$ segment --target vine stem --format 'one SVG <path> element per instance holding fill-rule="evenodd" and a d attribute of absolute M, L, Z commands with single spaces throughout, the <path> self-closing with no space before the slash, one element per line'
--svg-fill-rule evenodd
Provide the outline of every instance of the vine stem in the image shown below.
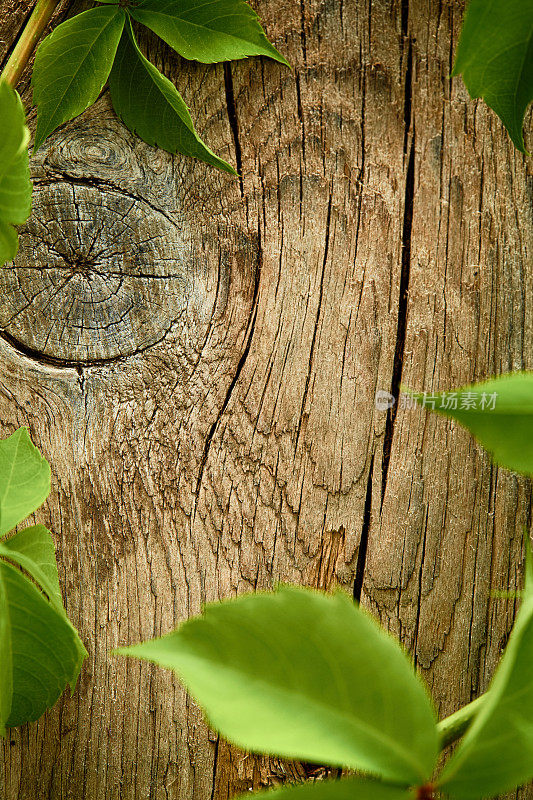
<path fill-rule="evenodd" d="M 37 0 L 33 10 L 0 76 L 0 80 L 4 80 L 14 89 L 19 80 L 23 71 L 29 60 L 35 47 L 58 5 L 61 0 Z"/>
<path fill-rule="evenodd" d="M 437 726 L 440 737 L 440 747 L 443 749 L 457 740 L 464 734 L 484 704 L 487 694 L 485 693 L 443 720 Z"/>

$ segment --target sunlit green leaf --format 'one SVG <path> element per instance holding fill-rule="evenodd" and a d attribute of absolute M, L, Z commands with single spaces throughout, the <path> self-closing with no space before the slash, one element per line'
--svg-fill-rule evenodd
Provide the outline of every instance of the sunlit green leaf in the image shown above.
<path fill-rule="evenodd" d="M 533 99 L 533 2 L 529 0 L 470 0 L 456 54 L 453 75 L 461 75 L 472 97 L 482 97 L 501 119 L 518 149 L 525 152 L 522 127 L 526 108 Z"/>
<path fill-rule="evenodd" d="M 256 14 L 244 0 L 212 0 L 200 3 L 195 0 L 141 0 L 130 8 L 129 12 L 134 19 L 150 28 L 181 55 L 186 58 L 206 63 L 210 63 L 243 58 L 247 56 L 265 55 L 287 65 L 286 60 L 270 43 L 266 37 Z"/>
<path fill-rule="evenodd" d="M 202 617 L 192 619 L 164 638 L 120 650 L 121 654 L 143 658 L 175 670 L 207 714 L 212 726 L 239 746 L 256 751 L 363 770 L 406 785 L 425 782 L 431 775 L 437 755 L 437 733 L 433 710 L 425 690 L 400 646 L 344 594 L 331 596 L 287 586 L 272 594 L 251 595 L 207 607 Z"/>
<path fill-rule="evenodd" d="M 109 75 L 124 25 L 125 15 L 121 7 L 105 5 L 95 8 L 73 17 L 55 28 L 38 47 L 32 76 L 33 98 L 38 110 L 35 149 L 39 148 L 49 134 L 60 125 L 78 115 L 95 102 Z"/>
<path fill-rule="evenodd" d="M 451 391 L 432 394 L 414 394 L 415 399 L 425 408 L 454 419 L 470 430 L 483 446 L 490 452 L 497 463 L 524 474 L 533 474 L 533 372 L 507 374 L 493 380 Z"/>
<path fill-rule="evenodd" d="M 515 788 L 533 778 L 533 573 L 529 541 L 527 540 L 526 582 L 523 601 L 507 646 L 488 692 L 475 718 L 440 777 L 439 782 L 445 792 L 463 800 L 491 797 Z"/>
<path fill-rule="evenodd" d="M 197 134 L 188 110 L 182 98 L 172 83 L 164 76 L 143 56 L 139 49 L 129 22 L 124 31 L 109 80 L 111 98 L 114 108 L 118 115 L 128 127 L 150 145 L 158 146 L 172 153 L 178 152 L 197 158 L 232 174 L 236 174 L 232 167 L 213 153 L 202 141 Z"/>
<path fill-rule="evenodd" d="M 50 491 L 50 468 L 47 462 L 32 443 L 26 428 L 21 428 L 9 437 L 0 441 L 0 536 L 8 532 L 43 503 Z"/>

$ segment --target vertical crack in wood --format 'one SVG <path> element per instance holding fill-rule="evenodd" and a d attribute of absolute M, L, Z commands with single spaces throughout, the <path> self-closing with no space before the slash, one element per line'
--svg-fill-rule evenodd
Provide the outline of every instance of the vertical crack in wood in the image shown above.
<path fill-rule="evenodd" d="M 404 202 L 404 213 L 401 248 L 401 269 L 396 339 L 390 393 L 395 399 L 393 406 L 388 410 L 385 431 L 383 450 L 381 500 L 382 508 L 385 495 L 391 454 L 395 423 L 398 407 L 404 355 L 408 310 L 408 295 L 410 275 L 412 223 L 413 218 L 414 184 L 415 132 L 413 124 L 411 142 L 408 148 L 408 138 L 411 127 L 412 83 L 412 45 L 409 41 L 404 110 L 405 120 L 405 131 L 404 148 L 406 156 L 408 151 L 408 161 L 406 175 Z"/>
<path fill-rule="evenodd" d="M 224 76 L 226 100 L 228 116 L 230 126 L 234 142 L 236 165 L 239 178 L 241 197 L 244 197 L 244 191 L 242 173 L 242 151 L 239 136 L 239 127 L 235 100 L 231 66 L 229 62 L 224 62 Z"/>
<path fill-rule="evenodd" d="M 213 765 L 212 788 L 211 793 L 210 800 L 214 800 L 216 787 L 216 778 L 218 763 L 220 737 L 221 736 L 217 735 L 215 746 Z"/>
<path fill-rule="evenodd" d="M 259 230 L 258 237 L 258 255 L 254 278 L 254 289 L 246 337 L 246 343 L 234 375 L 228 388 L 224 401 L 220 410 L 207 435 L 200 464 L 196 486 L 194 503 L 190 519 L 194 519 L 196 507 L 196 503 L 199 493 L 203 477 L 205 467 L 213 438 L 221 420 L 229 404 L 234 389 L 238 381 L 249 354 L 257 316 L 259 288 L 261 274 L 262 260 L 262 244 Z"/>
<path fill-rule="evenodd" d="M 297 450 L 301 432 L 311 377 L 313 371 L 315 350 L 317 336 L 320 318 L 322 311 L 324 280 L 325 272 L 329 253 L 333 187 L 331 185 L 328 206 L 326 224 L 324 252 L 320 282 L 318 302 L 313 333 L 310 350 L 309 361 L 309 368 L 307 373 L 300 411 L 298 430 L 295 447 L 295 453 Z"/>
<path fill-rule="evenodd" d="M 368 475 L 362 526 L 359 548 L 358 552 L 353 592 L 354 601 L 359 604 L 361 599 L 368 547 L 370 525 L 371 521 L 372 497 L 373 468 L 374 464 L 374 456 L 372 456 Z"/>

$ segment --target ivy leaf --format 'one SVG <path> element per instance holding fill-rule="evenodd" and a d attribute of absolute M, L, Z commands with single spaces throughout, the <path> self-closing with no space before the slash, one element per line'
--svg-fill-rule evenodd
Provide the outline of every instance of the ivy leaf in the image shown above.
<path fill-rule="evenodd" d="M 134 19 L 148 27 L 185 58 L 205 63 L 211 63 L 239 59 L 249 56 L 265 55 L 289 67 L 286 60 L 268 40 L 264 33 L 257 15 L 244 0 L 212 0 L 200 3 L 196 0 L 142 0 L 137 4 L 128 9 Z"/>
<path fill-rule="evenodd" d="M 498 115 L 507 129 L 515 146 L 522 152 L 526 153 L 522 129 L 525 112 L 533 97 L 533 3 L 525 0 L 470 0 L 467 10 L 456 54 L 452 75 L 461 75 L 472 98 L 482 97 L 485 101 Z"/>
<path fill-rule="evenodd" d="M 9 437 L 0 441 L 0 536 L 5 534 L 40 506 L 50 493 L 50 468 L 47 462 L 32 443 L 26 428 L 21 428 Z"/>
<path fill-rule="evenodd" d="M 76 633 L 73 628 L 34 585 L 23 574 L 6 562 L 0 562 L 0 687 L 0 733 L 5 733 L 5 727 L 13 727 L 36 719 L 55 703 L 67 684 L 75 685 L 84 656 Z"/>
<path fill-rule="evenodd" d="M 82 13 L 59 25 L 38 47 L 32 76 L 33 99 L 38 109 L 35 151 L 40 147 L 48 135 L 60 125 L 78 115 L 95 102 L 108 78 L 124 25 L 125 12 L 117 6 L 101 6 Z"/>
<path fill-rule="evenodd" d="M 182 98 L 172 83 L 164 76 L 142 54 L 135 39 L 129 20 L 122 36 L 115 61 L 109 79 L 109 84 L 112 103 L 117 114 L 132 132 L 151 145 L 160 147 L 172 153 L 179 152 L 199 159 L 234 175 L 235 171 L 229 164 L 215 155 L 202 141 L 197 134 L 188 110 Z"/>
<path fill-rule="evenodd" d="M 424 407 L 456 420 L 471 431 L 476 438 L 492 455 L 496 463 L 523 474 L 533 475 L 533 371 L 507 374 L 489 381 L 452 391 L 433 394 L 412 394 L 418 403 Z"/>
<path fill-rule="evenodd" d="M 24 223 L 30 214 L 32 188 L 30 178 L 27 147 L 29 139 L 29 132 L 25 124 L 25 113 L 19 96 L 5 81 L 0 81 L 0 265 L 14 258 L 18 249 L 18 237 L 14 225 Z"/>
<path fill-rule="evenodd" d="M 360 777 L 338 780 L 328 780 L 298 784 L 271 791 L 255 793 L 254 797 L 258 800 L 414 800 L 415 794 L 407 789 Z M 243 795 L 237 800 L 242 800 L 250 795 Z"/>
<path fill-rule="evenodd" d="M 526 536 L 526 576 L 524 598 L 508 643 L 483 704 L 440 777 L 439 784 L 446 792 L 462 800 L 495 796 L 506 792 L 530 780 L 533 776 L 533 672 L 531 666 L 533 662 L 533 571 L 529 540 Z"/>
<path fill-rule="evenodd" d="M 401 647 L 347 597 L 339 593 L 331 596 L 294 587 L 285 587 L 270 595 L 258 594 L 208 606 L 202 616 L 186 622 L 174 632 L 159 639 L 117 651 L 121 654 L 142 658 L 174 670 L 206 712 L 212 726 L 238 746 L 255 751 L 367 771 L 399 784 L 425 783 L 432 774 L 437 754 L 437 731 L 431 702 Z"/>

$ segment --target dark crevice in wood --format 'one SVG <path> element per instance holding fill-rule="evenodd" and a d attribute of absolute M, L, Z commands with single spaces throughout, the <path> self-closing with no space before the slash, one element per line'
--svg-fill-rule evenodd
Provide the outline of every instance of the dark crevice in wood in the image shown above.
<path fill-rule="evenodd" d="M 422 597 L 422 580 L 426 548 L 428 517 L 428 511 L 426 507 L 426 513 L 425 517 L 422 544 L 422 550 L 418 580 L 417 605 L 416 622 L 415 620 L 414 634 L 413 655 L 415 670 L 418 666 L 417 648 L 420 620 Z"/>
<path fill-rule="evenodd" d="M 229 404 L 234 389 L 238 381 L 249 354 L 257 317 L 259 289 L 262 263 L 262 246 L 260 232 L 259 230 L 258 237 L 258 256 L 254 278 L 254 288 L 246 338 L 246 343 L 234 376 L 228 388 L 224 401 L 220 410 L 207 435 L 201 460 L 196 485 L 195 496 L 198 498 L 204 472 L 213 438 L 221 420 Z M 194 511 L 192 515 L 194 518 Z"/>
<path fill-rule="evenodd" d="M 329 198 L 326 225 L 324 252 L 320 282 L 318 303 L 314 329 L 311 343 L 309 359 L 309 368 L 307 374 L 300 411 L 298 431 L 296 441 L 295 451 L 297 449 L 302 427 L 309 387 L 314 364 L 314 356 L 317 336 L 322 307 L 323 297 L 324 279 L 329 250 L 332 203 L 333 193 L 331 189 Z"/>
<path fill-rule="evenodd" d="M 224 65 L 224 75 L 226 99 L 227 109 L 229 122 L 232 133 L 234 143 L 237 172 L 238 172 L 241 197 L 244 197 L 244 191 L 242 173 L 242 151 L 239 136 L 239 129 L 237 112 L 235 100 L 231 66 L 227 61 Z"/>
<path fill-rule="evenodd" d="M 215 747 L 213 766 L 212 787 L 210 800 L 214 800 L 216 787 L 216 777 L 218 762 L 219 748 L 220 740 L 220 736 L 217 736 Z"/>
<path fill-rule="evenodd" d="M 407 38 L 408 33 L 409 11 L 409 0 L 401 0 L 401 30 L 403 38 Z"/>
<path fill-rule="evenodd" d="M 372 490 L 374 457 L 372 455 L 367 482 L 362 528 L 358 553 L 353 591 L 353 595 L 355 602 L 360 603 L 362 591 L 367 555 L 371 517 L 372 501 Z"/>
<path fill-rule="evenodd" d="M 141 354 L 161 343 L 170 333 L 175 322 L 172 322 L 170 326 L 166 329 L 158 339 L 134 350 L 128 353 L 115 355 L 108 358 L 80 359 L 63 359 L 50 356 L 21 342 L 15 337 L 4 330 L 0 329 L 0 339 L 4 341 L 8 344 L 18 353 L 45 367 L 50 367 L 62 369 L 73 369 L 78 371 L 83 368 L 96 367 L 122 362 L 128 359 Z"/>
<path fill-rule="evenodd" d="M 300 33 L 302 50 L 303 60 L 305 65 L 307 65 L 307 50 L 305 16 L 305 9 L 304 0 L 300 0 L 300 26 L 301 28 Z"/>
<path fill-rule="evenodd" d="M 401 268 L 396 340 L 390 393 L 395 401 L 387 413 L 383 451 L 381 502 L 382 507 L 385 496 L 395 423 L 399 401 L 399 397 L 403 365 L 408 309 L 408 296 L 410 273 L 412 222 L 413 217 L 414 185 L 415 132 L 413 127 L 411 142 L 409 150 L 404 199 L 404 213 L 402 237 Z M 410 124 L 412 87 L 411 80 L 411 71 L 408 72 L 409 82 L 406 82 L 406 91 L 405 108 L 409 110 L 409 120 L 406 125 Z M 411 52 L 411 44 L 408 51 Z"/>
<path fill-rule="evenodd" d="M 413 58 L 412 49 L 412 41 L 409 40 L 408 48 L 406 74 L 405 85 L 404 108 L 404 142 L 403 149 L 404 155 L 407 155 L 408 150 L 409 134 L 411 127 L 412 101 L 412 62 Z"/>

